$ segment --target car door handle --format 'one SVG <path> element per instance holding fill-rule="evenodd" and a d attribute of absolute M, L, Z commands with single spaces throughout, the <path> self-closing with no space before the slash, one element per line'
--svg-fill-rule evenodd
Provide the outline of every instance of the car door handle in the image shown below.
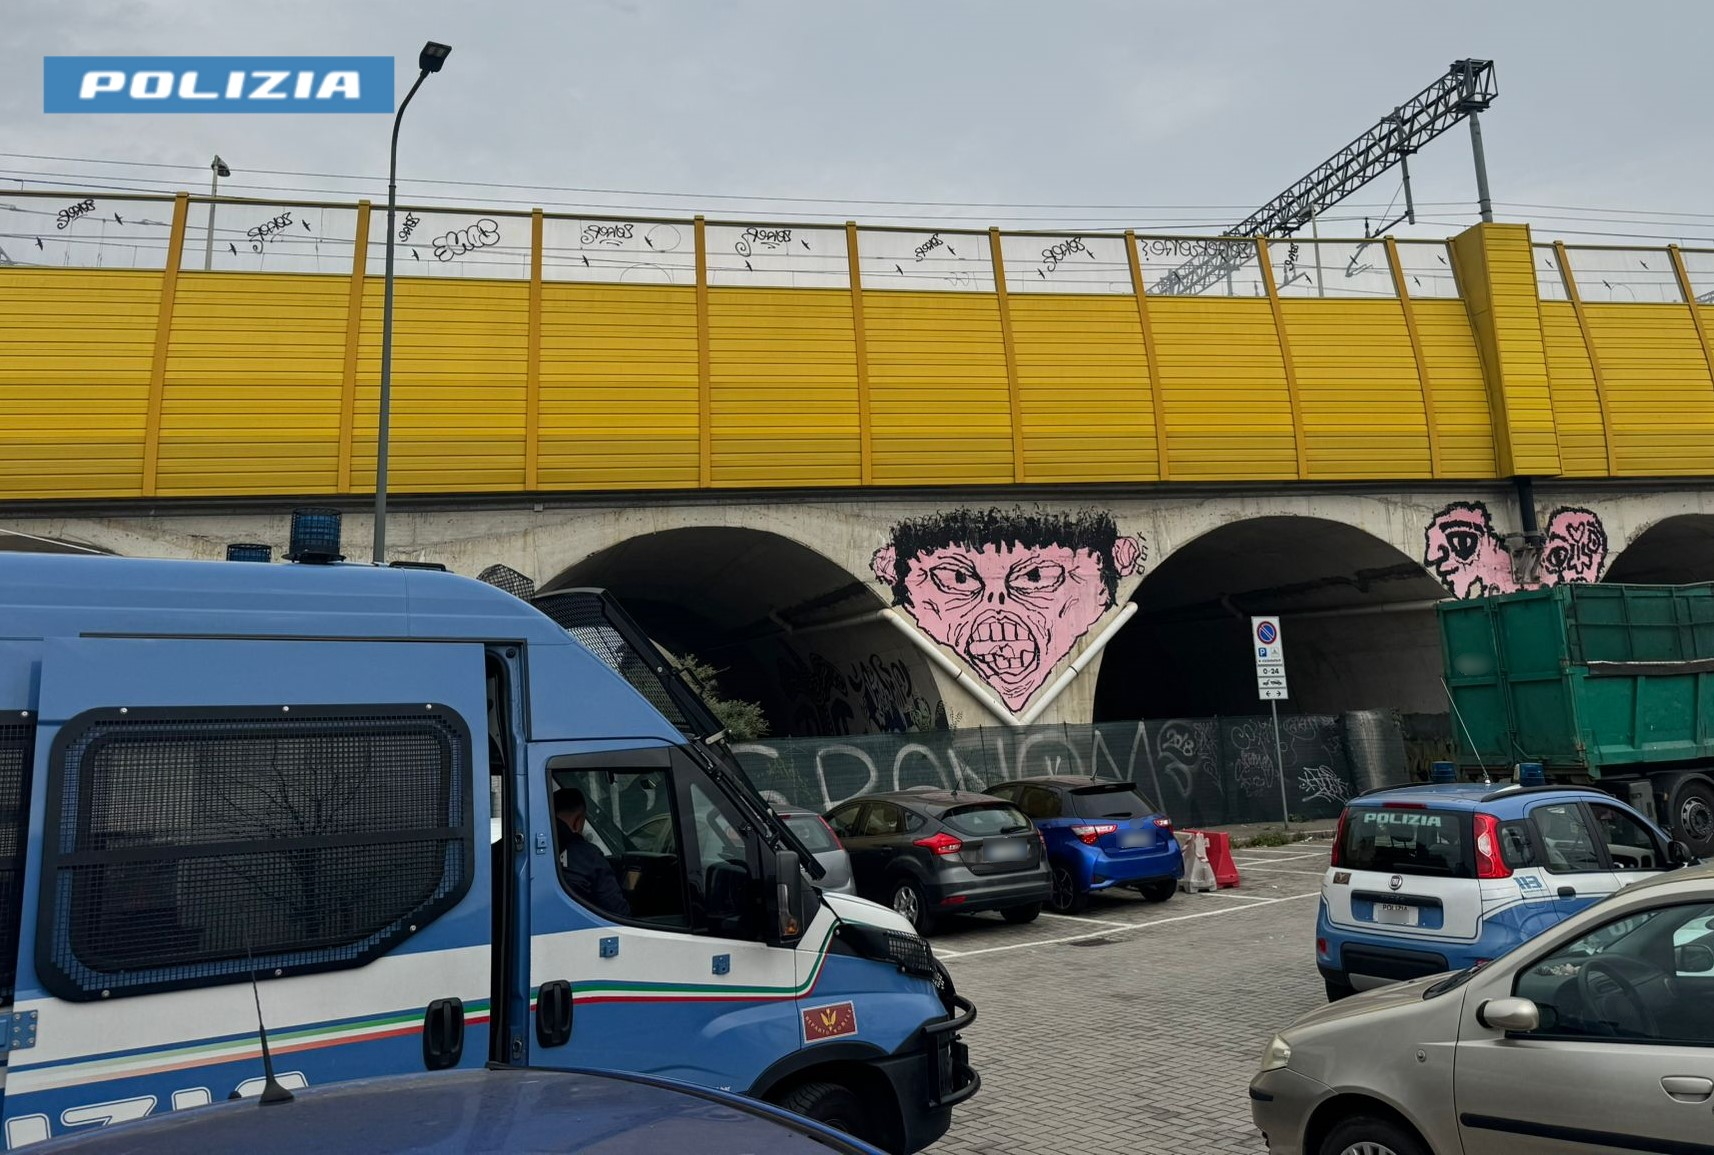
<path fill-rule="evenodd" d="M 1668 1076 L 1662 1078 L 1661 1083 L 1666 1093 L 1676 1100 L 1684 1102 L 1703 1102 L 1714 1096 L 1714 1079 L 1691 1076 Z"/>
<path fill-rule="evenodd" d="M 1577 892 L 1575 888 L 1571 886 L 1560 886 L 1557 891 L 1557 897 L 1564 899 L 1569 899 L 1577 897 Z"/>

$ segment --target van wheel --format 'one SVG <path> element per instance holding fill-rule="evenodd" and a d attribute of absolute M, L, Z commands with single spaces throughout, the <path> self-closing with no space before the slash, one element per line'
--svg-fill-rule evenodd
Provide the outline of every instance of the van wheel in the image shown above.
<path fill-rule="evenodd" d="M 1322 1142 L 1317 1155 L 1433 1155 L 1413 1131 L 1391 1120 L 1374 1116 L 1355 1116 L 1338 1123 Z"/>
<path fill-rule="evenodd" d="M 1714 856 L 1714 791 L 1706 782 L 1690 781 L 1681 786 L 1673 802 L 1671 827 L 1673 836 L 1686 843 L 1693 855 L 1704 860 Z"/>
<path fill-rule="evenodd" d="M 1038 902 L 1024 905 L 1005 908 L 1001 912 L 1004 921 L 1011 924 L 1025 924 L 1035 921 L 1041 912 L 1042 904 Z"/>
<path fill-rule="evenodd" d="M 831 1082 L 809 1082 L 799 1086 L 777 1100 L 777 1106 L 816 1121 L 872 1144 L 880 1141 L 868 1125 L 871 1112 L 867 1111 L 861 1098 L 847 1087 Z"/>
<path fill-rule="evenodd" d="M 1062 914 L 1073 914 L 1083 911 L 1088 906 L 1088 893 L 1080 890 L 1072 873 L 1068 867 L 1060 863 L 1054 863 L 1052 867 L 1051 879 L 1052 887 L 1050 901 L 1055 912 Z"/>
<path fill-rule="evenodd" d="M 894 883 L 889 905 L 899 914 L 912 924 L 919 934 L 926 935 L 933 929 L 934 919 L 921 888 L 913 879 L 901 878 Z"/>
<path fill-rule="evenodd" d="M 1177 891 L 1178 884 L 1176 879 L 1158 879 L 1145 882 L 1138 886 L 1138 890 L 1146 900 L 1156 903 L 1162 903 L 1171 899 Z"/>

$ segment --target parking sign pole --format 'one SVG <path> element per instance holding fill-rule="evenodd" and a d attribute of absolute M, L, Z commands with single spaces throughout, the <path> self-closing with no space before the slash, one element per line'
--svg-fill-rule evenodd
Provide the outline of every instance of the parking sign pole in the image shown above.
<path fill-rule="evenodd" d="M 1285 672 L 1282 629 L 1278 616 L 1251 617 L 1251 643 L 1254 647 L 1259 698 L 1270 701 L 1276 751 L 1276 763 L 1279 773 L 1283 823 L 1286 830 L 1290 830 L 1290 808 L 1278 712 L 1278 701 L 1287 697 L 1289 691 Z"/>
<path fill-rule="evenodd" d="M 1270 702 L 1272 714 L 1277 763 L 1280 777 L 1280 788 L 1282 804 L 1282 820 L 1285 831 L 1290 832 L 1289 804 L 1286 786 L 1286 777 L 1278 713 L 1278 704 L 1277 699 Z"/>

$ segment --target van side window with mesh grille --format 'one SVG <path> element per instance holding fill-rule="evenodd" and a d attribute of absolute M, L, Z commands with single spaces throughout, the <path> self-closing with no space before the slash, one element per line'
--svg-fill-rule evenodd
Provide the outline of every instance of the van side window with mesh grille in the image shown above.
<path fill-rule="evenodd" d="M 458 714 L 416 707 L 295 707 L 290 716 L 246 710 L 137 709 L 89 712 L 67 723 L 51 752 L 37 966 L 48 989 L 64 999 L 89 999 L 246 980 L 252 973 L 304 973 L 362 965 L 412 936 L 463 898 L 474 872 L 471 733 Z"/>

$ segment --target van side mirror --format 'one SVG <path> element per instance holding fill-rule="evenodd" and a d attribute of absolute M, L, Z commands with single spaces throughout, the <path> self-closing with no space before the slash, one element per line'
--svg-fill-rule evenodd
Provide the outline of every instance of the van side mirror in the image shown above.
<path fill-rule="evenodd" d="M 815 908 L 810 897 L 816 893 L 807 883 L 797 853 L 791 850 L 779 850 L 772 856 L 771 877 L 766 880 L 768 899 L 768 932 L 770 945 L 793 946 L 803 937 Z"/>
<path fill-rule="evenodd" d="M 1673 866 L 1683 866 L 1692 864 L 1696 861 L 1687 844 L 1679 840 L 1673 840 L 1668 843 L 1667 850 L 1667 859 Z"/>
<path fill-rule="evenodd" d="M 1487 1000 L 1479 1005 L 1475 1016 L 1482 1026 L 1497 1030 L 1527 1032 L 1536 1030 L 1540 1024 L 1540 1013 L 1535 1003 L 1528 999 L 1511 997 Z"/>

